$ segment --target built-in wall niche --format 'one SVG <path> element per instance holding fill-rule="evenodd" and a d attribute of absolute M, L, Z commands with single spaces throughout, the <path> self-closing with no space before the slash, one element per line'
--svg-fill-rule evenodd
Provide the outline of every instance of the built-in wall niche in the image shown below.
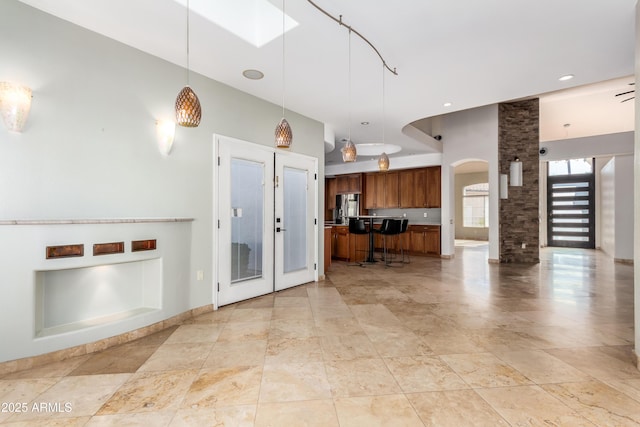
<path fill-rule="evenodd" d="M 35 301 L 35 337 L 49 336 L 115 322 L 162 309 L 162 259 L 147 260 L 68 269 L 37 271 L 35 275 L 36 296 Z"/>

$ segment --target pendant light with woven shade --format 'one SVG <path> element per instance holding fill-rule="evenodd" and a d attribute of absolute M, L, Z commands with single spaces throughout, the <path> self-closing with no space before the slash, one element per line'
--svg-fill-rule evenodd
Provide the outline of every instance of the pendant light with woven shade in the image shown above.
<path fill-rule="evenodd" d="M 178 125 L 185 127 L 196 127 L 200 124 L 201 116 L 201 107 L 200 102 L 196 94 L 189 86 L 189 14 L 190 16 L 189 0 L 187 0 L 187 29 L 186 33 L 187 73 L 187 84 L 179 93 L 176 99 L 175 104 L 176 120 Z"/>
<path fill-rule="evenodd" d="M 385 119 L 386 115 L 385 106 L 385 67 L 383 63 L 382 72 L 382 144 L 384 148 L 385 142 Z M 389 170 L 390 163 L 388 155 L 384 151 L 380 156 L 378 160 L 378 164 L 379 170 L 385 172 Z"/>
<path fill-rule="evenodd" d="M 349 110 L 348 119 L 348 138 L 345 145 L 342 149 L 343 162 L 355 162 L 357 158 L 357 152 L 356 147 L 353 143 L 351 139 L 351 32 L 351 28 L 349 28 L 349 37 L 348 52 L 349 56 L 348 67 L 348 106 Z"/>
<path fill-rule="evenodd" d="M 285 57 L 285 0 L 283 0 L 282 3 L 282 117 L 275 130 L 275 142 L 277 148 L 288 148 L 291 146 L 293 137 L 291 128 L 285 117 Z"/>

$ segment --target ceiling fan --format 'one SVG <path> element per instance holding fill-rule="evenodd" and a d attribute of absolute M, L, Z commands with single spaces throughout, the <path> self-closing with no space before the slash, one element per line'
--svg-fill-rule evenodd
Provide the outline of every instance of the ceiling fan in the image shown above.
<path fill-rule="evenodd" d="M 635 89 L 633 90 L 627 91 L 619 93 L 615 95 L 616 97 L 625 95 L 636 92 L 635 91 Z M 625 99 L 621 101 L 621 103 L 624 102 L 631 100 L 635 98 L 635 96 L 631 96 L 631 97 Z M 629 83 L 629 85 L 635 85 L 635 82 L 631 82 L 633 83 Z"/>

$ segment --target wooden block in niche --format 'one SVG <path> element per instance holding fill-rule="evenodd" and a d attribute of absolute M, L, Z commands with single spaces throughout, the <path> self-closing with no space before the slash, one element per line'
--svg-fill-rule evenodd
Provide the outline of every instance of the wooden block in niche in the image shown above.
<path fill-rule="evenodd" d="M 84 254 L 84 244 L 74 244 L 72 245 L 48 246 L 46 248 L 46 259 L 51 259 L 71 257 L 82 257 Z"/>
<path fill-rule="evenodd" d="M 152 239 L 148 240 L 144 240 L 132 241 L 131 244 L 131 248 L 132 252 L 155 250 L 156 250 L 156 239 Z"/>
<path fill-rule="evenodd" d="M 111 254 L 124 253 L 124 242 L 113 242 L 109 243 L 101 243 L 93 245 L 93 254 L 94 256 Z"/>

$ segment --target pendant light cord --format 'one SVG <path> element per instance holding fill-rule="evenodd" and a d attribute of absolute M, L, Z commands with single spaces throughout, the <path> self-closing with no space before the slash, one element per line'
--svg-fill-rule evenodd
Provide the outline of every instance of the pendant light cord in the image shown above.
<path fill-rule="evenodd" d="M 384 145 L 385 143 L 385 119 L 386 115 L 385 104 L 385 68 L 383 64 L 382 71 L 382 141 Z"/>
<path fill-rule="evenodd" d="M 351 123 L 352 119 L 351 114 L 352 116 L 351 99 L 351 28 L 349 28 L 348 41 L 348 102 L 349 106 L 348 123 L 348 139 L 351 143 Z"/>
<path fill-rule="evenodd" d="M 187 86 L 189 86 L 189 71 L 190 67 L 189 60 L 189 53 L 190 53 L 189 49 L 190 41 L 189 37 L 190 29 L 190 21 L 189 23 L 190 13 L 189 0 L 187 0 L 187 15 L 186 24 L 187 22 L 186 29 L 186 42 L 187 64 Z"/>
<path fill-rule="evenodd" d="M 285 118 L 285 15 L 285 0 L 283 0 L 282 3 L 282 117 Z"/>

